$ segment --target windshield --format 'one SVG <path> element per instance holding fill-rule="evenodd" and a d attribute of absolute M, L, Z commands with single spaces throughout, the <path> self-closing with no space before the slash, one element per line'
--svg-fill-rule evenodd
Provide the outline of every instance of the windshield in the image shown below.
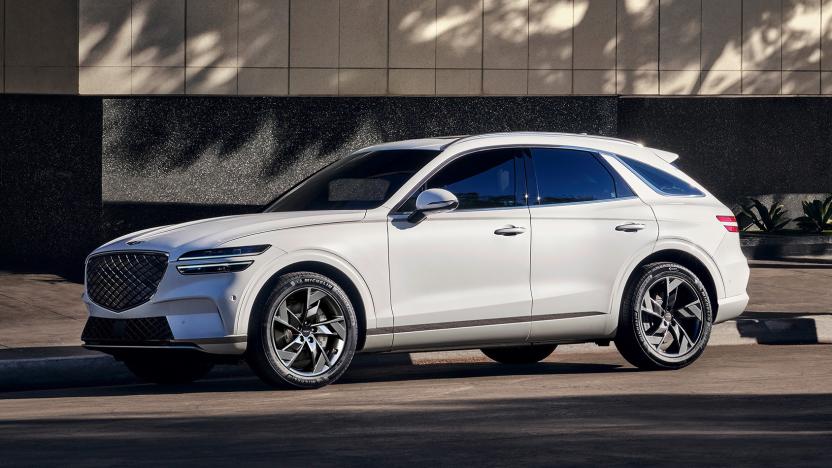
<path fill-rule="evenodd" d="M 436 150 L 399 149 L 397 150 L 381 150 L 350 155 L 326 167 L 305 180 L 279 198 L 267 208 L 266 212 L 307 211 L 326 210 L 365 210 L 379 207 L 421 168 L 440 153 Z"/>

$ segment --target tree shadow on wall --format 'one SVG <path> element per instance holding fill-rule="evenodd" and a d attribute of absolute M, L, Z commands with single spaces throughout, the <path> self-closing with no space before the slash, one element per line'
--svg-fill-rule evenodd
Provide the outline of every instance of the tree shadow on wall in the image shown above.
<path fill-rule="evenodd" d="M 314 98 L 248 99 L 237 102 L 207 98 L 191 98 L 184 107 L 179 100 L 147 99 L 132 105 L 113 103 L 109 130 L 125 130 L 107 133 L 108 155 L 137 169 L 147 166 L 182 168 L 190 165 L 208 151 L 227 157 L 245 150 L 253 156 L 270 160 L 266 176 L 278 174 L 302 159 L 311 161 L 310 170 L 363 145 L 392 140 L 446 134 L 461 134 L 516 130 L 569 131 L 610 134 L 616 129 L 578 119 L 536 118 L 528 112 L 542 112 L 543 117 L 559 110 L 574 111 L 567 100 L 552 100 L 547 106 L 517 105 L 520 100 L 510 98 L 492 105 L 474 98 L 455 106 L 452 98 L 437 98 L 413 108 L 411 100 L 388 98 L 357 99 L 333 104 Z M 269 15 L 259 13 L 263 6 L 240 10 L 240 26 L 247 43 L 238 45 L 236 28 L 190 24 L 185 43 L 185 2 L 142 2 L 114 14 L 83 13 L 81 65 L 95 65 L 121 58 L 126 52 L 118 47 L 120 37 L 132 29 L 132 64 L 183 66 L 187 50 L 189 89 L 234 87 L 236 76 L 218 76 L 215 70 L 232 64 L 240 67 L 282 63 L 273 50 Z M 657 61 L 670 63 L 673 69 L 710 69 L 721 65 L 721 56 L 742 50 L 740 33 L 733 27 L 707 29 L 708 44 L 701 53 L 669 58 L 647 53 L 617 57 L 616 44 L 632 49 L 644 37 L 656 36 L 659 28 L 657 10 L 647 13 L 622 4 L 617 7 L 619 30 L 602 31 L 597 50 L 583 51 L 606 63 L 635 70 L 657 69 Z M 525 28 L 515 28 L 518 16 L 528 15 L 531 30 L 542 33 L 551 47 L 534 48 L 534 64 L 551 68 L 572 58 L 573 31 L 590 30 L 610 6 L 598 1 L 574 5 L 574 28 L 553 27 L 566 12 L 536 4 L 531 15 L 525 2 L 500 2 L 489 9 L 487 27 L 506 43 L 527 41 Z M 397 29 L 404 40 L 414 43 L 442 41 L 452 58 L 460 56 L 481 38 L 483 23 L 471 20 L 472 12 L 458 6 L 436 10 L 435 24 L 414 6 L 414 12 L 404 12 L 388 27 Z M 746 40 L 755 44 L 747 54 L 756 64 L 780 59 L 780 17 L 784 23 L 805 14 L 806 6 L 794 2 L 773 10 L 748 8 L 741 12 Z M 673 38 L 684 49 L 700 45 L 701 6 L 697 1 L 671 0 L 661 3 L 661 17 L 674 27 Z M 783 47 L 783 61 L 811 64 L 819 59 L 811 48 Z M 704 72 L 691 91 L 700 92 L 705 81 L 718 88 L 731 88 L 734 79 Z M 802 44 L 811 39 L 812 29 L 789 28 L 783 35 L 783 44 Z M 626 92 L 635 86 L 625 72 L 616 87 Z M 237 54 L 243 47 L 252 52 Z M 658 1 L 646 4 L 652 9 Z"/>
<path fill-rule="evenodd" d="M 275 98 L 176 98 L 107 99 L 104 112 L 104 156 L 136 169 L 148 166 L 175 169 L 187 168 L 207 153 L 215 153 L 220 159 L 248 155 L 269 160 L 267 176 L 274 176 L 299 161 L 327 161 L 365 146 L 382 142 L 429 136 L 457 135 L 516 130 L 587 132 L 610 135 L 615 132 L 614 101 L 610 98 L 599 101 L 571 96 L 555 107 L 545 98 L 523 97 L 495 97 L 474 99 L 447 97 L 428 97 L 415 100 L 392 97 L 365 98 L 361 97 L 318 98 L 312 97 Z"/>

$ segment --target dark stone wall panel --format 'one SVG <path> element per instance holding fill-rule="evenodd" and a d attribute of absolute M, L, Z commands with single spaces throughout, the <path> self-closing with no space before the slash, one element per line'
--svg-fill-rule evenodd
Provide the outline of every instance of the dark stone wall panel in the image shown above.
<path fill-rule="evenodd" d="M 0 225 L 0 268 L 49 269 L 77 277 L 83 266 L 78 262 L 100 242 L 101 209 L 101 160 L 102 104 L 100 98 L 87 97 L 29 96 L 1 95 L 0 101 L 0 212 L 3 216 Z"/>
<path fill-rule="evenodd" d="M 832 98 L 773 98 L 621 98 L 618 107 L 618 136 L 641 141 L 648 145 L 680 154 L 679 166 L 709 189 L 725 203 L 731 205 L 744 196 L 774 194 L 779 195 L 832 192 Z"/>
<path fill-rule="evenodd" d="M 175 97 L 131 97 L 117 98 L 2 95 L 0 99 L 0 269 L 15 268 L 79 273 L 85 254 L 105 239 L 146 227 L 220 215 L 255 211 L 299 180 L 338 157 L 373 143 L 429 136 L 525 130 L 557 131 L 621 136 L 681 154 L 680 166 L 729 204 L 746 195 L 832 192 L 832 98 L 701 98 L 531 97 L 288 97 L 259 98 Z"/>

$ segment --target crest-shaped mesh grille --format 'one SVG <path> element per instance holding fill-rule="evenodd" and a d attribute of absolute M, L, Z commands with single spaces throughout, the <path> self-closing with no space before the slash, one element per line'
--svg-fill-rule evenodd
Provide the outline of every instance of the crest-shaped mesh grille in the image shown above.
<path fill-rule="evenodd" d="M 85 326 L 82 336 L 82 340 L 88 343 L 117 343 L 124 344 L 171 340 L 173 336 L 166 317 L 159 317 L 128 319 L 111 319 L 96 317 L 90 317 Z"/>
<path fill-rule="evenodd" d="M 95 303 L 112 311 L 120 312 L 147 302 L 155 292 L 164 274 L 167 264 L 167 256 L 163 254 L 140 252 L 135 253 L 122 252 L 92 257 L 87 264 L 86 279 L 87 296 Z"/>

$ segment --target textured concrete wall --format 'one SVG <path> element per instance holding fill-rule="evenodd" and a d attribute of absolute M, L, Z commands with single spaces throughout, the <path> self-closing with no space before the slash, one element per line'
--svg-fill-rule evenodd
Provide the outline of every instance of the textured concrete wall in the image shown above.
<path fill-rule="evenodd" d="M 227 214 L 254 211 L 299 180 L 338 156 L 377 142 L 427 136 L 517 130 L 566 131 L 620 136 L 681 153 L 680 166 L 729 204 L 744 196 L 832 193 L 832 140 L 828 128 L 832 117 L 832 100 L 821 98 L 631 98 L 599 97 L 275 97 L 251 98 L 164 97 L 120 98 L 21 96 L 1 96 L 0 101 L 0 208 L 5 223 L 0 223 L 0 267 L 79 269 L 84 255 L 100 241 L 141 228 Z"/>
<path fill-rule="evenodd" d="M 832 0 L 0 0 L 5 37 L 2 45 L 5 79 L 0 88 L 10 93 L 265 95 L 551 95 L 588 94 L 651 95 L 777 95 L 832 94 Z"/>
<path fill-rule="evenodd" d="M 616 133 L 616 99 L 612 97 L 478 97 L 460 98 L 348 97 L 220 98 L 184 97 L 180 98 L 113 98 L 104 100 L 104 127 L 102 184 L 106 232 L 114 235 L 144 227 L 232 212 L 245 212 L 257 209 L 305 177 L 337 158 L 362 147 L 382 142 L 429 136 L 466 134 L 516 130 L 562 131 L 612 135 Z"/>

